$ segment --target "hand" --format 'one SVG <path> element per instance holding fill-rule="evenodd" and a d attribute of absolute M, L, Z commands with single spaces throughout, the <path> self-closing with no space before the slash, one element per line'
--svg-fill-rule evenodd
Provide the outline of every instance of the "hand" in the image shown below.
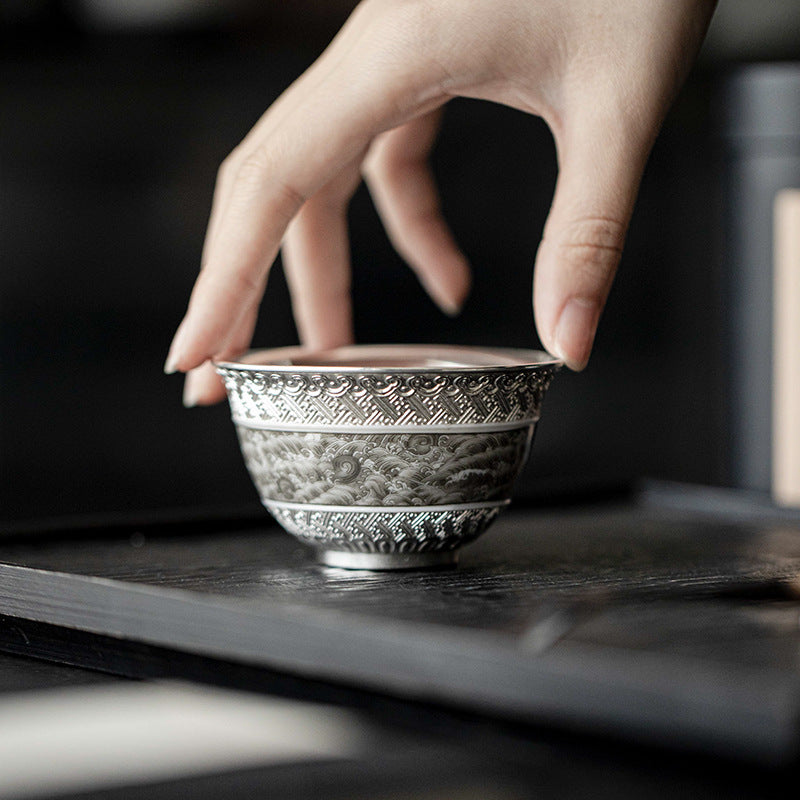
<path fill-rule="evenodd" d="M 275 102 L 220 168 L 200 273 L 185 316 L 173 340 L 165 371 L 189 371 L 184 397 L 187 405 L 216 402 L 224 393 L 207 360 L 236 356 L 249 346 L 268 272 L 281 246 L 300 338 L 312 347 L 332 347 L 352 341 L 349 253 L 345 211 L 363 174 L 391 238 L 435 301 L 447 312 L 456 312 L 469 290 L 469 270 L 439 212 L 437 193 L 427 163 L 442 106 L 453 96 L 487 99 L 541 116 L 554 134 L 559 164 L 558 183 L 535 262 L 533 311 L 542 344 L 576 370 L 585 366 L 619 260 L 643 169 L 664 115 L 695 58 L 715 6 L 711 0 L 363 0 L 321 57 Z"/>

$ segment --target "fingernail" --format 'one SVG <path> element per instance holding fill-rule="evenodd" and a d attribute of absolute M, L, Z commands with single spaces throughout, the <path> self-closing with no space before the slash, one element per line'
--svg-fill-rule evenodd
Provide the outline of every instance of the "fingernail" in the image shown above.
<path fill-rule="evenodd" d="M 166 375 L 174 374 L 177 370 L 177 359 L 171 352 L 168 356 L 163 368 Z"/>
<path fill-rule="evenodd" d="M 460 315 L 469 296 L 470 286 L 468 281 L 466 286 L 459 287 L 454 293 L 452 288 L 448 289 L 447 293 L 440 293 L 438 297 L 437 302 L 441 310 L 448 316 L 453 317 Z"/>
<path fill-rule="evenodd" d="M 172 341 L 166 361 L 164 365 L 164 373 L 168 375 L 173 374 L 177 371 L 177 366 L 180 359 L 180 352 L 179 345 L 183 330 L 183 324 L 180 325 Z"/>
<path fill-rule="evenodd" d="M 461 312 L 463 308 L 463 302 L 457 302 L 441 299 L 438 304 L 441 311 L 450 317 L 457 317 Z"/>
<path fill-rule="evenodd" d="M 600 308 L 595 302 L 582 298 L 572 298 L 567 303 L 561 313 L 555 332 L 555 343 L 556 353 L 565 363 L 569 368 L 577 371 L 582 370 L 587 365 L 591 351 L 600 314 Z"/>
<path fill-rule="evenodd" d="M 187 379 L 184 386 L 182 401 L 185 408 L 191 408 L 197 405 L 197 400 L 196 391 L 191 380 Z"/>

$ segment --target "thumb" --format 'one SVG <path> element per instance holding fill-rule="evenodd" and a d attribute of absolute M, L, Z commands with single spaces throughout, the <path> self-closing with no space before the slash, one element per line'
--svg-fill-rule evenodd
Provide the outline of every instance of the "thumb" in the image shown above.
<path fill-rule="evenodd" d="M 540 338 L 544 346 L 573 370 L 582 370 L 588 362 L 598 323 L 616 273 L 641 176 L 651 142 L 634 142 L 616 125 L 598 133 L 597 119 L 573 126 L 556 139 L 560 165 L 554 198 L 537 255 L 534 277 L 534 314 Z"/>

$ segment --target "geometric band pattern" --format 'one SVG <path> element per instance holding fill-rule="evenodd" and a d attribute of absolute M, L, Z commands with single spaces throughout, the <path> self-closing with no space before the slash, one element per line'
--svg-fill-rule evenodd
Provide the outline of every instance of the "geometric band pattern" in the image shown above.
<path fill-rule="evenodd" d="M 325 549 L 351 552 L 387 554 L 437 552 L 455 549 L 479 536 L 501 511 L 503 506 L 496 503 L 482 507 L 473 506 L 457 510 L 448 509 L 415 511 L 409 509 L 386 511 L 356 511 L 351 508 L 339 510 L 317 510 L 312 507 L 292 508 L 264 501 L 265 506 L 283 527 L 305 543 Z"/>
<path fill-rule="evenodd" d="M 250 421 L 263 427 L 301 425 L 377 427 L 394 426 L 448 426 L 538 421 L 542 398 L 557 370 L 557 365 L 533 365 L 528 367 L 482 369 L 449 373 L 391 372 L 332 372 L 252 371 L 218 366 L 217 370 L 226 384 L 233 418 L 245 426 Z"/>

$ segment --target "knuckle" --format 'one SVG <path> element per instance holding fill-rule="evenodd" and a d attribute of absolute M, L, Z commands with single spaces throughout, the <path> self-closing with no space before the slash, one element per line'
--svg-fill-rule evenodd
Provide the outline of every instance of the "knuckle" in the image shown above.
<path fill-rule="evenodd" d="M 624 243 L 626 228 L 624 223 L 616 219 L 604 217 L 583 217 L 566 224 L 559 233 L 557 244 L 559 259 L 574 276 L 576 280 L 588 287 L 607 287 L 612 279 L 621 255 Z"/>
<path fill-rule="evenodd" d="M 250 270 L 240 270 L 231 275 L 231 288 L 236 295 L 246 297 L 260 296 L 263 290 L 262 279 L 259 275 Z"/>
<path fill-rule="evenodd" d="M 217 171 L 217 178 L 219 183 L 226 180 L 236 173 L 236 164 L 238 160 L 239 154 L 237 149 L 234 149 L 221 163 Z"/>
<path fill-rule="evenodd" d="M 260 299 L 263 294 L 266 277 L 263 270 L 257 269 L 238 269 L 227 274 L 218 276 L 213 286 L 212 295 L 227 307 L 240 308 L 249 304 L 255 300 Z"/>
<path fill-rule="evenodd" d="M 432 54 L 439 47 L 437 30 L 442 26 L 442 13 L 431 0 L 368 0 L 358 7 L 359 19 L 354 28 L 355 43 L 343 62 L 351 72 L 354 84 L 374 98 L 373 110 L 377 133 L 385 120 L 402 121 L 431 91 L 430 80 Z"/>
<path fill-rule="evenodd" d="M 364 49 L 362 55 L 370 53 L 376 64 L 383 64 L 403 73 L 408 72 L 414 74 L 413 64 L 414 58 L 429 52 L 433 29 L 440 14 L 436 10 L 436 4 L 428 0 L 371 0 L 371 5 L 367 10 L 364 29 L 365 36 L 362 45 Z"/>
<path fill-rule="evenodd" d="M 237 160 L 235 171 L 236 181 L 242 185 L 252 187 L 258 187 L 264 184 L 270 171 L 270 163 L 261 150 L 254 150 Z"/>
<path fill-rule="evenodd" d="M 275 207 L 274 213 L 281 214 L 285 217 L 287 223 L 304 203 L 307 199 L 303 193 L 287 181 L 275 180 L 271 187 L 274 198 Z"/>
<path fill-rule="evenodd" d="M 562 231 L 563 240 L 567 245 L 586 246 L 612 251 L 621 252 L 624 241 L 626 226 L 621 221 L 608 217 L 596 216 L 580 217 L 566 225 Z"/>
<path fill-rule="evenodd" d="M 289 181 L 278 176 L 278 169 L 274 161 L 261 148 L 251 152 L 237 161 L 235 176 L 236 185 L 245 199 L 260 196 L 266 213 L 279 217 L 288 223 L 307 198 Z"/>
<path fill-rule="evenodd" d="M 260 275 L 248 269 L 239 269 L 232 271 L 226 271 L 208 268 L 200 272 L 200 281 L 204 292 L 206 296 L 217 299 L 236 300 L 243 297 L 259 296 L 261 289 L 261 282 Z"/>

